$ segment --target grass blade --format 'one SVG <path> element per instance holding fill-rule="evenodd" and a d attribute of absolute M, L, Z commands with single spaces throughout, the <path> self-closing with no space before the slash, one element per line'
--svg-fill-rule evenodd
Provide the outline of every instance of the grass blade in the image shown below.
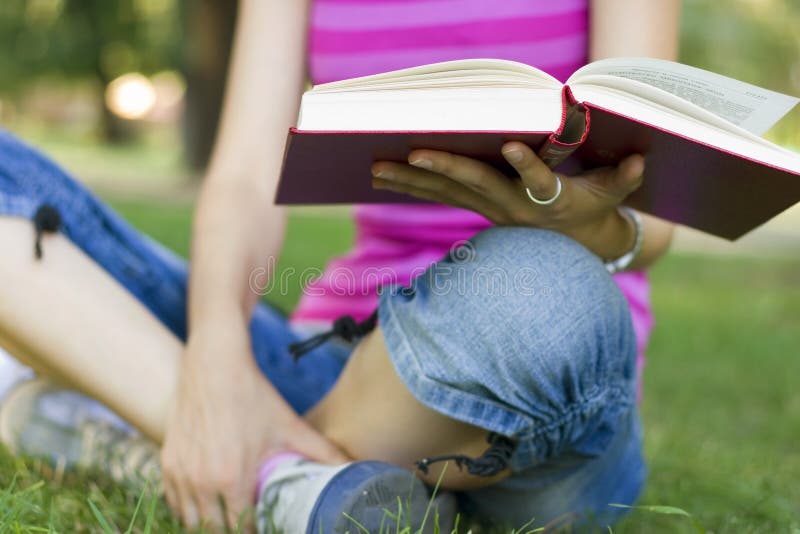
<path fill-rule="evenodd" d="M 141 492 L 138 499 L 130 521 L 128 527 L 125 532 L 125 534 L 131 534 L 141 507 L 143 501 L 146 493 L 147 488 L 145 487 Z"/>
<path fill-rule="evenodd" d="M 142 534 L 151 534 L 155 518 L 156 508 L 159 501 L 157 494 L 154 491 L 149 504 L 145 526 Z"/>
<path fill-rule="evenodd" d="M 93 502 L 91 499 L 87 499 L 90 509 L 100 525 L 102 529 L 105 534 L 114 534 L 117 530 L 116 528 L 112 528 L 109 522 L 102 513 Z"/>
<path fill-rule="evenodd" d="M 690 513 L 680 508 L 671 506 L 659 505 L 642 505 L 632 506 L 621 504 L 610 504 L 609 506 L 620 508 L 625 508 L 635 510 L 639 510 L 664 515 L 674 515 L 686 517 L 691 520 L 699 534 L 705 534 L 705 530 L 701 523 Z"/>
<path fill-rule="evenodd" d="M 345 512 L 343 512 L 343 515 L 353 523 L 362 532 L 366 534 L 370 534 L 369 530 L 364 527 L 364 526 L 351 516 Z"/>

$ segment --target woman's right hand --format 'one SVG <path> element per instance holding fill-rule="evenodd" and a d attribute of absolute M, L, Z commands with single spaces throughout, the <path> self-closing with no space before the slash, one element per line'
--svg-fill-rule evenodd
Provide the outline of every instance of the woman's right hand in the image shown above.
<path fill-rule="evenodd" d="M 248 286 L 249 274 L 280 253 L 285 215 L 273 203 L 288 128 L 295 123 L 304 82 L 309 0 L 242 0 L 239 4 L 234 44 L 219 131 L 194 219 L 189 297 L 189 336 L 167 425 L 162 452 L 165 488 L 170 506 L 192 527 L 202 518 L 213 525 L 234 524 L 253 501 L 257 471 L 262 460 L 277 451 L 292 450 L 321 461 L 334 463 L 346 461 L 346 457 L 302 420 L 263 376 L 253 360 L 248 327 L 250 312 L 258 298 Z M 273 105 L 263 106 L 265 94 Z"/>
<path fill-rule="evenodd" d="M 202 523 L 216 530 L 227 524 L 231 528 L 237 524 L 254 501 L 257 474 L 260 464 L 271 455 L 282 451 L 291 450 L 325 463 L 342 463 L 348 460 L 336 447 L 299 417 L 261 373 L 252 357 L 249 334 L 244 320 L 229 318 L 211 328 L 195 330 L 187 342 L 175 399 L 168 419 L 162 453 L 163 479 L 167 499 L 174 512 L 180 516 L 187 527 L 194 527 Z"/>

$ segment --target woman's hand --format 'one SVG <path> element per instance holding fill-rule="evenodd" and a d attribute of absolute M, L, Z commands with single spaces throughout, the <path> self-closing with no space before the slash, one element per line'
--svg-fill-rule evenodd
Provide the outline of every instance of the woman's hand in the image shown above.
<path fill-rule="evenodd" d="M 617 258 L 631 248 L 634 239 L 633 230 L 616 209 L 625 197 L 640 186 L 644 169 L 644 158 L 638 155 L 629 156 L 616 167 L 601 168 L 577 176 L 561 177 L 563 190 L 554 203 L 545 206 L 536 204 L 529 199 L 526 186 L 535 198 L 544 200 L 553 197 L 557 190 L 557 177 L 528 146 L 519 142 L 508 142 L 502 148 L 503 156 L 519 173 L 521 180 L 512 180 L 488 164 L 470 158 L 433 150 L 415 150 L 409 154 L 409 165 L 389 162 L 376 162 L 373 166 L 373 187 L 410 194 L 421 198 L 473 210 L 499 225 L 530 226 L 550 229 L 569 235 L 605 259 Z"/>
<path fill-rule="evenodd" d="M 261 463 L 272 454 L 290 450 L 325 463 L 342 463 L 348 461 L 344 455 L 293 411 L 257 368 L 251 354 L 249 333 L 242 320 L 224 321 L 211 330 L 197 330 L 189 339 L 181 369 L 177 394 L 167 425 L 166 437 L 162 450 L 163 477 L 167 501 L 190 529 L 202 523 L 218 531 L 225 525 L 233 528 L 254 501 L 257 473 Z"/>

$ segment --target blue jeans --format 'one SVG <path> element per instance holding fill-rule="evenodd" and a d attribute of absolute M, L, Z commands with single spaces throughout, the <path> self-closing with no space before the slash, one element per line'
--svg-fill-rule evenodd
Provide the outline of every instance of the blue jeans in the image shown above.
<path fill-rule="evenodd" d="M 600 261 L 582 246 L 560 234 L 538 229 L 496 227 L 482 232 L 432 266 L 407 287 L 386 287 L 380 292 L 379 321 L 396 371 L 415 397 L 429 407 L 448 416 L 513 438 L 518 443 L 511 462 L 512 476 L 490 487 L 460 494 L 465 511 L 517 527 L 535 517 L 538 525 L 574 511 L 598 526 L 614 521 L 622 512 L 608 503 L 633 504 L 642 488 L 646 471 L 641 452 L 641 433 L 635 397 L 635 341 L 627 303 Z M 134 229 L 56 165 L 8 134 L 0 131 L 0 215 L 30 218 L 43 203 L 56 207 L 62 218 L 61 232 L 110 274 L 181 339 L 186 339 L 186 262 Z M 295 364 L 286 347 L 302 337 L 277 310 L 259 303 L 250 324 L 253 350 L 259 368 L 298 413 L 305 413 L 333 387 L 353 347 L 339 342 L 322 345 Z"/>

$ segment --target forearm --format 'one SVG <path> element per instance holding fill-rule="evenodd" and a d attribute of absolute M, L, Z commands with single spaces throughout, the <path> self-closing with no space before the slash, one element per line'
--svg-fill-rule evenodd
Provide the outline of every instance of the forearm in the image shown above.
<path fill-rule="evenodd" d="M 194 222 L 189 293 L 189 332 L 230 319 L 248 321 L 259 294 L 249 286 L 250 275 L 255 269 L 274 262 L 270 258 L 276 258 L 280 251 L 285 219 L 283 211 L 272 205 L 271 195 L 259 190 L 245 180 L 234 180 L 230 183 L 209 179 L 201 194 Z"/>
<path fill-rule="evenodd" d="M 287 129 L 295 122 L 304 76 L 306 9 L 305 2 L 285 2 L 281 0 L 249 0 L 241 3 L 232 63 L 220 129 L 208 173 L 201 192 L 194 221 L 189 294 L 189 332 L 207 328 L 231 319 L 248 321 L 258 296 L 249 283 L 252 271 L 274 261 L 279 253 L 284 229 L 285 216 L 282 209 L 274 205 L 274 193 L 282 159 Z"/>
<path fill-rule="evenodd" d="M 593 0 L 591 5 L 590 36 L 590 61 L 616 56 L 642 56 L 673 60 L 677 60 L 680 10 L 680 0 L 656 0 L 648 3 L 637 0 Z M 630 268 L 639 269 L 651 265 L 669 249 L 675 225 L 665 221 L 642 213 L 644 238 L 641 251 Z M 627 251 L 626 246 L 632 244 L 630 228 L 624 229 L 624 221 L 609 222 L 607 229 L 610 241 L 606 248 Z M 624 232 L 614 237 L 614 226 Z M 647 179 L 646 168 L 643 179 Z"/>

